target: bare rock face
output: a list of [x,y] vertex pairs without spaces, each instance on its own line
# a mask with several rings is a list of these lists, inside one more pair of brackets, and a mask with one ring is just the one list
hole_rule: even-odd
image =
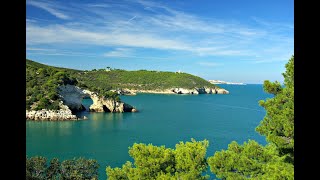
[[196,89],[189,89],[179,88],[175,88],[171,90],[173,91],[173,92],[177,94],[199,94],[199,91]]
[[187,88],[173,88],[167,89],[145,90],[140,90],[126,89],[122,89],[112,90],[115,92],[122,95],[136,95],[136,93],[142,93],[161,94],[195,94],[193,95],[202,94],[229,94],[229,91],[226,90],[221,88],[199,87],[201,88],[185,89]]
[[93,104],[91,105],[89,109],[94,112],[121,112],[119,113],[126,112],[132,112],[133,107],[130,105],[122,102],[116,101],[115,100],[110,98],[106,98],[99,96],[96,93],[88,91],[89,90],[84,90],[85,93],[89,94],[92,100],[93,100]]
[[198,93],[201,94],[206,94],[205,88],[197,88]]
[[84,106],[82,104],[82,100],[83,98],[89,96],[83,92],[83,90],[76,86],[67,84],[68,85],[59,86],[58,89],[59,94],[64,104],[68,106],[72,111],[80,111],[85,110]]
[[221,88],[217,89],[210,88],[206,87],[202,87],[202,88],[189,89],[179,88],[173,88],[172,91],[173,93],[180,94],[229,94],[229,91],[226,90]]
[[205,87],[204,90],[206,94],[212,94],[213,92],[212,88],[209,88]]
[[44,109],[36,111],[33,110],[31,111],[26,110],[26,120],[47,120],[51,121],[62,120],[74,120],[87,119],[87,117],[79,118],[71,112],[77,111],[86,110],[82,104],[82,99],[85,97],[89,97],[93,100],[93,104],[89,108],[90,111],[99,112],[137,112],[137,109],[128,104],[118,101],[100,96],[96,93],[88,90],[83,90],[77,86],[71,85],[64,85],[57,88],[60,96],[62,100],[59,105],[61,109],[57,110],[50,110]]
[[132,106],[119,101],[115,101],[114,99],[109,98],[105,98],[99,95],[98,93],[87,90],[83,90],[80,88],[76,86],[72,85],[64,85],[59,87],[59,93],[64,103],[74,111],[79,111],[83,110],[82,99],[85,97],[89,97],[92,99],[93,103],[89,108],[90,111],[97,112],[132,112],[133,107]]
[[[97,93],[89,91],[90,90],[83,90],[82,92],[87,95],[93,100],[93,104],[89,107],[89,110],[95,112],[121,112],[119,113],[126,112],[133,112],[132,109],[136,109],[135,108],[128,104],[124,103],[120,101],[117,101],[111,98],[105,98],[101,96],[100,97]],[[134,112],[136,112],[135,110]]]
[[58,110],[48,110],[44,109],[36,111],[34,110],[30,111],[26,110],[26,119],[29,120],[34,120],[38,121],[45,120],[52,121],[71,120],[78,120],[78,119],[75,114],[74,116],[68,106],[62,104],[62,102],[60,102],[60,109]]
[[120,89],[111,90],[112,92],[116,92],[120,95],[136,95],[136,93],[127,89],[123,89],[119,88]]
[[220,88],[221,89],[216,89],[217,94],[229,94],[229,91],[228,91],[224,89]]

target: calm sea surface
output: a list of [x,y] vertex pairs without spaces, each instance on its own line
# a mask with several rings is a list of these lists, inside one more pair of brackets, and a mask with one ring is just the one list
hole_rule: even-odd
[[[27,147],[26,152],[28,156],[42,155],[49,159],[56,157],[62,160],[80,156],[90,158],[97,159],[100,165],[99,179],[106,179],[105,168],[107,165],[116,166],[120,166],[128,160],[132,160],[128,154],[128,147],[133,145],[134,142],[141,143],[151,143],[154,145],[162,145],[173,148],[180,141],[188,141],[192,138],[198,140],[209,139],[209,146],[207,152],[207,156],[212,156],[216,150],[226,149],[229,143],[234,140],[241,144],[249,139],[253,139],[265,145],[265,138],[255,132],[255,128],[265,115],[264,109],[257,104],[259,100],[271,97],[271,95],[264,93],[262,85],[246,85],[242,86],[232,85],[219,85],[230,91],[230,95],[166,95],[140,94],[136,96],[121,96],[123,101],[136,107],[140,111],[137,113],[99,113],[81,112],[81,116],[85,115],[90,119],[76,122],[40,122],[26,121],[26,143]],[[92,104],[92,99],[84,99],[83,102],[87,108]],[[211,179],[215,175],[211,175]]]

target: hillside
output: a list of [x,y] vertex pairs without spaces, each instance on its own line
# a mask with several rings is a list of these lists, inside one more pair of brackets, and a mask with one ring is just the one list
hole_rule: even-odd
[[40,110],[43,109],[55,109],[53,110],[59,109],[59,100],[60,100],[58,95],[57,88],[60,85],[67,84],[76,85],[77,81],[73,74],[75,74],[76,70],[67,69],[63,68],[58,68],[49,66],[35,62],[30,60],[26,60],[26,109]]
[[77,80],[83,84],[91,86],[93,85],[110,89],[123,88],[139,90],[161,90],[173,88],[182,88],[191,89],[197,87],[209,87],[214,88],[216,86],[199,77],[190,74],[184,73],[167,72],[142,70],[134,71],[119,70],[119,69],[107,71],[103,69],[94,71],[81,72],[81,76],[77,76]]
[[86,71],[50,66],[35,62],[27,59],[26,62],[26,101],[27,109],[39,110],[44,108],[51,109],[59,109],[58,103],[60,100],[57,91],[58,86],[66,84],[76,85],[83,88],[91,90],[105,96],[120,100],[118,95],[108,90],[127,88],[125,89],[144,90],[163,90],[173,88],[183,88],[188,89],[204,87],[215,88],[216,86],[201,78],[190,74],[183,73],[152,71],[143,70],[133,71],[129,71],[117,69],[105,69]]

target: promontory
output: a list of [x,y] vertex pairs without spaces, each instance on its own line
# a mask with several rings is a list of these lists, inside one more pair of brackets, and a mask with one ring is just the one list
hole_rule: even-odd
[[87,110],[94,112],[109,112],[113,113],[134,112],[138,111],[135,107],[121,101],[120,95],[134,95],[138,93],[182,94],[228,94],[229,92],[199,77],[187,73],[139,70],[137,71],[128,71],[120,69],[113,69],[109,67],[103,69],[83,70],[79,70],[50,66],[26,59],[26,120],[73,120],[86,119],[86,117],[77,117],[74,112],[86,110],[86,109],[82,104],[82,98],[92,98],[93,104]]

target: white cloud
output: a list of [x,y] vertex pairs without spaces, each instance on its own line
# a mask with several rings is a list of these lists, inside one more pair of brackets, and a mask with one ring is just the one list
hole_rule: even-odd
[[56,51],[54,49],[50,49],[40,48],[29,47],[31,48],[26,48],[27,51]]
[[93,7],[104,8],[111,7],[111,5],[107,4],[88,4],[89,7]]
[[[80,45],[110,47],[118,46],[118,49],[106,53],[105,56],[126,56],[136,57],[129,53],[128,49],[134,48],[137,53],[141,48],[149,48],[159,50],[184,52],[189,55],[198,56],[242,56],[253,61],[262,61],[262,59],[254,58],[249,58],[258,55],[268,60],[279,56],[283,57],[288,51],[293,53],[293,36],[283,35],[283,32],[287,32],[294,31],[288,26],[281,26],[280,30],[273,27],[279,27],[278,23],[267,23],[260,19],[252,19],[263,26],[251,26],[234,21],[209,19],[184,12],[178,11],[159,3],[139,0],[140,1],[128,1],[128,3],[123,3],[116,1],[112,1],[107,4],[73,4],[69,8],[63,7],[54,2],[37,2],[31,1],[26,3],[46,10],[57,17],[63,19],[70,19],[72,14],[72,22],[56,24],[50,21],[45,23],[39,19],[35,22],[28,18],[26,31],[27,39],[27,46],[47,45],[56,46],[67,45],[71,47],[74,45]],[[137,3],[145,10],[137,11],[131,7],[132,3]],[[268,52],[271,47],[278,51]]]
[[106,57],[127,57],[131,55],[132,55],[132,49],[126,48],[115,48],[117,49],[108,52],[103,55]]
[[57,17],[58,18],[66,20],[66,19],[70,19],[70,17],[64,13],[57,9],[59,8],[53,4],[52,4],[48,2],[37,1],[29,0],[28,2],[27,0],[27,5],[30,5],[44,10]]
[[212,62],[199,62],[198,64],[202,66],[206,66],[211,67],[220,66],[223,64]]

